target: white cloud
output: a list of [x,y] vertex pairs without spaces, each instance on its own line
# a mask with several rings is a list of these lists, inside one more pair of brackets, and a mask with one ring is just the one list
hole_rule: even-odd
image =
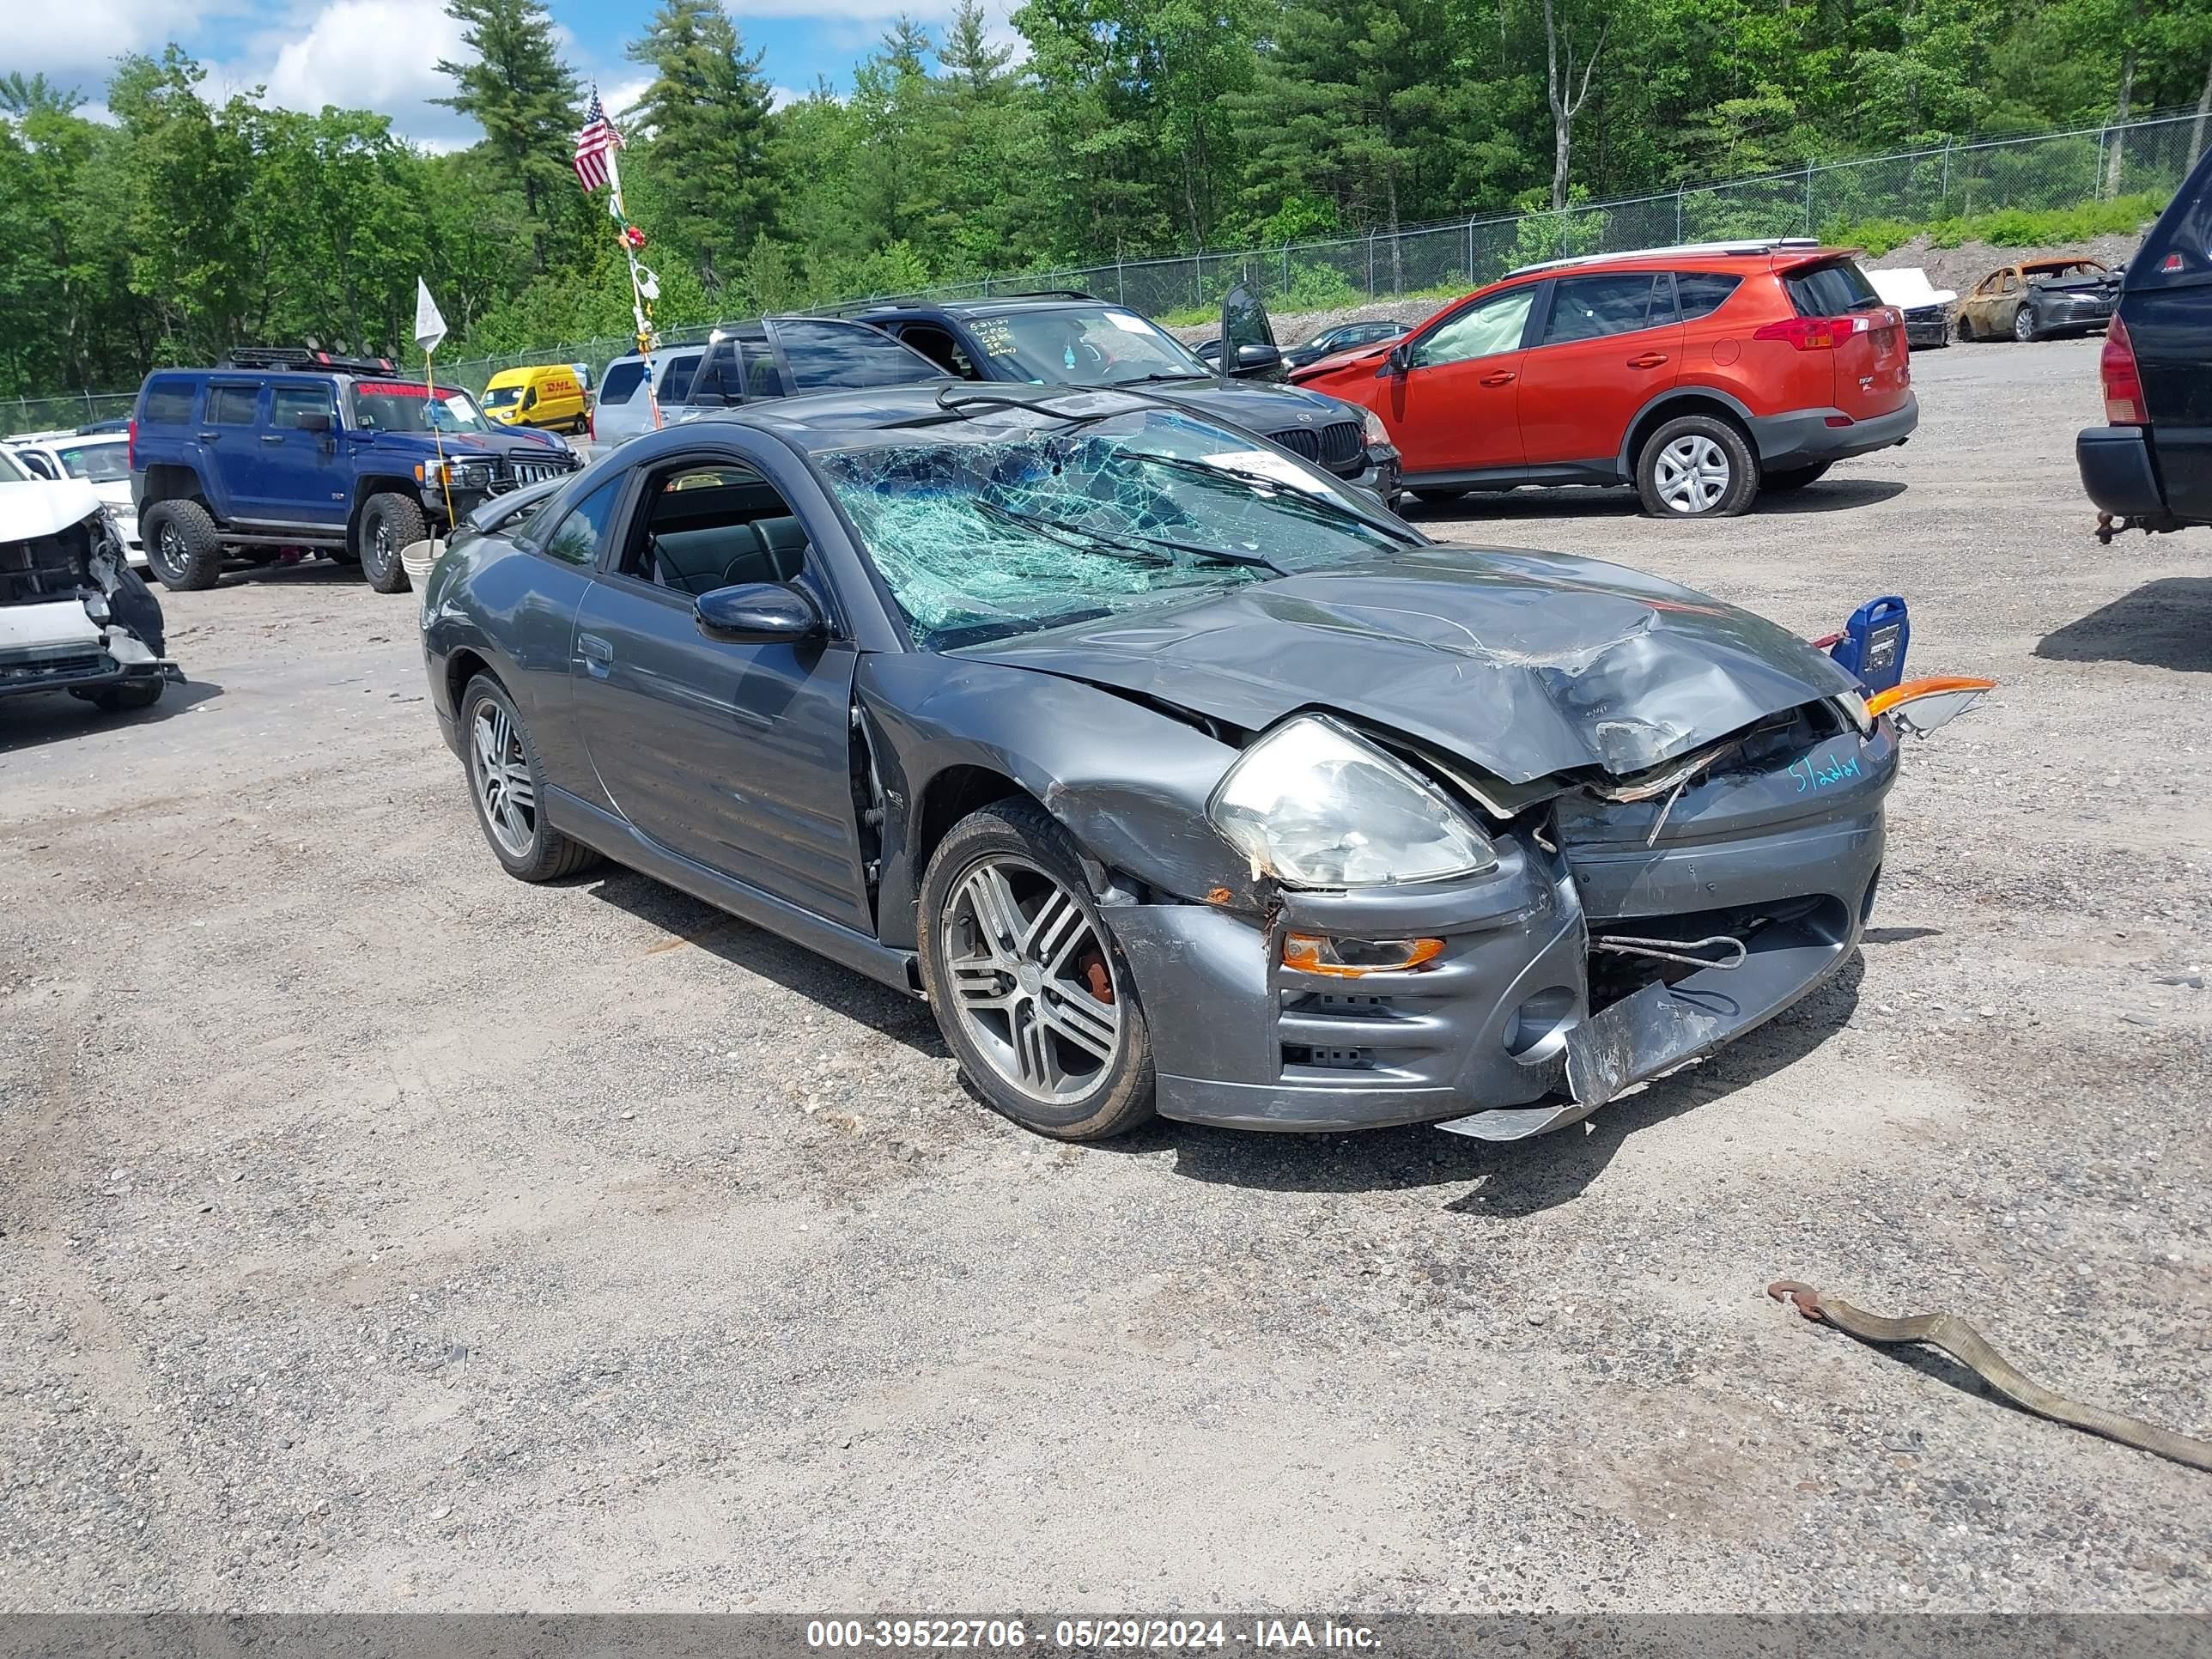
[[69,4],[52,4],[50,0],[18,0],[10,7],[0,52],[0,67],[28,74],[42,72],[65,85],[76,85],[92,99],[102,95],[117,56],[131,52],[157,52],[166,41],[190,36],[206,18],[232,14],[241,9],[242,0],[74,0]]

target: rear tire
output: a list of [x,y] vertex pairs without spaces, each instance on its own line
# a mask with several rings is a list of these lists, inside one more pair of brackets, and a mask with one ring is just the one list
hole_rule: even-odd
[[175,591],[204,590],[216,585],[222,572],[224,555],[218,531],[208,510],[196,501],[185,499],[159,501],[148,508],[142,522],[142,533],[149,568],[163,586]]
[[563,879],[590,867],[602,857],[596,850],[552,829],[544,815],[544,783],[539,754],[514,702],[499,683],[487,675],[477,675],[465,688],[459,711],[464,765],[480,828],[503,868],[519,879],[534,883]]
[[2039,339],[2042,332],[2039,319],[2032,307],[2024,303],[2015,312],[2012,330],[2012,337],[2015,343],[2033,343]]
[[1977,337],[1970,319],[1962,313],[1956,320],[1955,330],[1956,338],[1962,343],[1972,343]]
[[1808,466],[1765,472],[1761,479],[1761,488],[1769,491],[1789,492],[1800,489],[1822,477],[1834,463],[1825,461]]
[[1759,484],[1759,468],[1747,437],[1734,424],[1712,415],[1690,415],[1664,422],[1645,442],[1637,461],[1636,484],[1645,514],[1668,519],[1738,516],[1749,509]]
[[420,503],[396,491],[385,491],[372,497],[364,509],[358,526],[357,550],[365,580],[373,591],[391,595],[408,591],[410,584],[399,555],[402,549],[428,538],[429,523]]

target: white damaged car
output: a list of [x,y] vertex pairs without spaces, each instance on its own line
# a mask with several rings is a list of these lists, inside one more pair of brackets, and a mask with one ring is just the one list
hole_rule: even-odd
[[169,680],[182,681],[182,672],[165,656],[165,624],[160,601],[130,565],[127,549],[112,514],[90,483],[77,478],[37,478],[15,457],[0,449],[0,697],[64,690],[106,710],[143,708],[157,702]]

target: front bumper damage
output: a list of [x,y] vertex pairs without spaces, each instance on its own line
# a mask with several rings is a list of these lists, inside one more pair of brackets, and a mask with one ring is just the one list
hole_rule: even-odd
[[[1108,910],[1146,1011],[1158,1073],[1158,1110],[1170,1118],[1255,1130],[1346,1130],[1431,1121],[1482,1139],[1514,1139],[1572,1122],[1631,1089],[1697,1060],[1784,1012],[1844,967],[1871,905],[1883,855],[1882,802],[1898,767],[1895,732],[1883,721],[1869,734],[1826,738],[1785,769],[1715,777],[1667,803],[1561,799],[1545,828],[1499,836],[1498,868],[1471,881],[1356,892],[1281,892],[1278,913],[1261,919],[1205,906],[1136,903]],[[1412,971],[1322,978],[1284,965],[1279,939],[1287,931],[1366,938],[1441,937],[1439,957]],[[1742,940],[1741,965],[1688,969],[1599,948],[1614,936],[1690,942],[1724,933]]]

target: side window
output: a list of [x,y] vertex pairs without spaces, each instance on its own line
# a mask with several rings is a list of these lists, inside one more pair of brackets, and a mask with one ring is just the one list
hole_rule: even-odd
[[1536,286],[1530,283],[1492,298],[1460,313],[1424,338],[1413,350],[1413,368],[1432,367],[1480,358],[1518,349]]
[[933,323],[919,322],[904,325],[896,331],[897,337],[953,374],[969,380],[981,379],[972,362],[951,331]]
[[273,388],[270,424],[276,429],[297,429],[301,424],[301,416],[320,415],[335,422],[331,390],[319,385],[278,386]]
[[693,378],[702,360],[698,353],[672,358],[665,366],[658,385],[657,396],[661,404],[679,404],[687,400]]
[[801,392],[833,388],[849,389],[928,383],[943,378],[943,368],[872,326],[860,324],[785,319],[774,325],[787,362],[795,390]]
[[248,386],[214,385],[210,387],[208,398],[208,419],[210,424],[227,426],[251,426],[255,422],[259,394],[259,387]]
[[619,567],[623,574],[694,598],[725,586],[793,580],[804,568],[808,544],[805,531],[778,492],[758,474],[738,464],[691,461],[651,474]]
[[2002,294],[2009,294],[2014,292],[2018,286],[2017,272],[2008,270],[2002,274],[1999,291]]
[[192,418],[197,386],[189,380],[155,380],[149,383],[145,394],[143,420],[149,424],[187,422]]
[[540,545],[549,556],[572,565],[588,566],[593,564],[627,474],[617,473],[578,501]]
[[643,378],[643,363],[640,359],[632,358],[616,362],[607,369],[598,399],[602,405],[626,404]]
[[743,401],[743,388],[737,362],[735,341],[726,340],[709,347],[690,387],[689,400],[696,404],[712,406],[732,406]]
[[1540,344],[1552,344],[1596,338],[1636,331],[1673,319],[1672,287],[1664,273],[1639,272],[1570,277],[1558,280]]
[[1674,277],[1682,320],[1692,320],[1715,312],[1739,288],[1741,279],[1737,276],[1712,272],[1676,272]]
[[739,343],[745,395],[753,399],[774,398],[787,395],[787,389],[771,345],[764,336],[744,338]]

